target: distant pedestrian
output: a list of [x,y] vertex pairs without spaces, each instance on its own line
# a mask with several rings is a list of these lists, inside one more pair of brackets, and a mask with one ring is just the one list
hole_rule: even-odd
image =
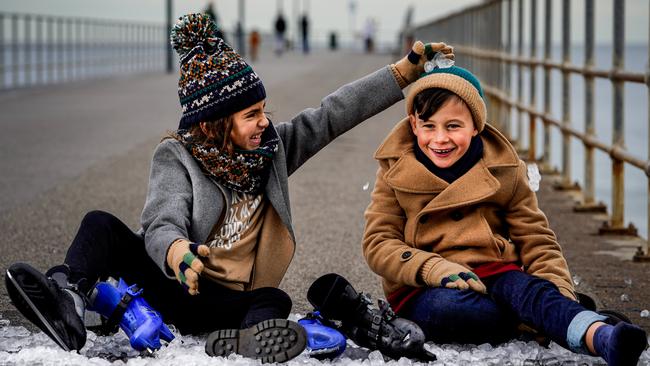
[[213,21],[216,25],[217,26],[216,35],[220,38],[227,42],[226,36],[225,35],[221,28],[220,23],[219,17],[215,9],[214,2],[210,1],[204,11],[204,13],[208,15]]
[[276,19],[275,24],[275,38],[276,40],[275,51],[278,56],[282,55],[283,52],[286,46],[285,34],[286,30],[286,22],[282,14],[283,13],[279,13]]
[[310,50],[309,43],[309,19],[307,14],[305,12],[301,18],[300,26],[301,30],[302,40],[302,46],[303,52],[304,54],[308,54]]
[[257,61],[258,55],[258,51],[261,41],[261,37],[259,32],[255,29],[253,29],[250,34],[249,37],[249,46],[251,54],[251,59],[253,62]]
[[374,18],[368,18],[364,26],[363,33],[365,52],[368,53],[373,53],[375,49],[375,40],[376,24]]
[[[287,122],[272,124],[266,114],[266,90],[260,78],[238,53],[216,35],[215,25],[206,14],[189,14],[180,18],[172,29],[171,41],[180,58],[180,77],[178,85],[181,113],[178,129],[162,140],[153,153],[148,191],[141,217],[141,228],[135,233],[117,217],[103,211],[93,211],[86,214],[62,264],[44,274],[25,263],[15,263],[7,270],[6,283],[11,300],[21,313],[65,349],[78,350],[87,342],[83,316],[86,305],[93,306],[92,294],[97,280],[110,276],[122,279],[143,289],[114,299],[115,310],[110,318],[123,319],[121,309],[135,296],[141,296],[182,334],[208,334],[205,350],[211,356],[225,356],[233,352],[270,362],[281,362],[300,354],[305,347],[307,334],[297,323],[287,320],[293,302],[279,286],[295,253],[296,244],[289,200],[288,177],[338,136],[404,98],[401,90],[424,70],[424,57],[417,54],[414,65],[406,58],[342,87],[322,99],[319,107],[305,109]],[[449,46],[437,48],[450,53]]]
[[337,32],[331,31],[329,34],[329,49],[332,51],[336,51],[338,48]]
[[468,344],[499,343],[515,338],[520,323],[533,327],[555,342],[574,352],[601,356],[611,365],[636,365],[647,341],[645,331],[638,326],[588,310],[578,302],[566,260],[544,213],[538,208],[537,197],[529,182],[526,166],[506,137],[487,123],[484,96],[479,80],[467,70],[456,66],[432,68],[412,85],[406,98],[407,116],[388,135],[375,154],[379,167],[371,201],[365,213],[366,223],[362,249],[370,268],[382,277],[385,294],[398,315],[417,323],[431,342]]

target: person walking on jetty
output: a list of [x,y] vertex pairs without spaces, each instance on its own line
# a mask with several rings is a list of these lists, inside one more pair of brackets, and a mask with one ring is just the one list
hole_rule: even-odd
[[[197,334],[211,332],[206,341],[206,353],[217,356],[235,352],[267,362],[282,362],[301,353],[305,345],[304,330],[296,323],[286,320],[293,304],[288,295],[278,287],[293,257],[296,244],[289,203],[288,176],[338,136],[402,99],[402,89],[423,72],[424,56],[405,58],[344,86],[324,98],[319,107],[306,109],[287,122],[272,124],[265,113],[266,91],[260,77],[229,45],[215,35],[215,24],[205,14],[189,14],[180,18],[171,31],[171,41],[180,58],[180,75],[178,90],[182,112],[178,129],[162,140],[153,153],[148,191],[141,217],[141,228],[136,234],[117,218],[107,212],[91,211],[84,217],[62,264],[43,274],[26,263],[15,263],[7,270],[6,284],[13,303],[24,315],[65,349],[80,350],[87,341],[83,318],[85,305],[93,306],[91,294],[98,280],[111,276],[144,289],[131,296],[141,296],[182,334]],[[452,49],[441,42],[427,45],[453,59]],[[125,295],[117,305],[127,307],[130,299]],[[280,347],[263,345],[267,341]]]
[[258,52],[261,41],[261,36],[258,30],[257,29],[253,29],[250,34],[249,37],[249,43],[251,59],[252,62],[256,62],[258,58]]
[[363,241],[363,253],[370,268],[382,277],[384,293],[398,315],[413,321],[422,328],[428,340],[438,343],[495,344],[515,338],[518,325],[522,323],[540,331],[555,342],[574,352],[600,356],[610,365],[636,365],[647,343],[645,330],[635,325],[613,319],[587,309],[578,303],[566,260],[545,215],[538,207],[536,195],[529,185],[526,166],[506,137],[487,123],[484,96],[479,80],[468,70],[456,66],[438,67],[427,65],[427,72],[412,85],[406,98],[406,117],[396,125],[375,153],[379,166],[370,203],[365,213],[366,224]]
[[281,56],[286,48],[286,43],[285,36],[287,25],[284,17],[280,11],[277,16],[274,24],[275,34],[275,52],[277,56]]

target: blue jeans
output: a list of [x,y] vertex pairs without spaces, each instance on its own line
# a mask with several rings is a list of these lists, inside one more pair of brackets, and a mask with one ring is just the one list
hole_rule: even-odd
[[429,340],[438,343],[463,343],[478,344],[487,343],[498,344],[516,337],[516,328],[519,323],[524,323],[542,332],[555,342],[575,352],[585,353],[584,344],[582,338],[588,326],[595,321],[601,321],[605,318],[586,309],[578,303],[567,298],[559,292],[556,286],[549,281],[518,271],[511,271],[489,277],[483,281],[487,288],[488,294],[484,295],[471,290],[461,290],[436,287],[426,289],[409,302],[400,315],[417,323],[423,330]]

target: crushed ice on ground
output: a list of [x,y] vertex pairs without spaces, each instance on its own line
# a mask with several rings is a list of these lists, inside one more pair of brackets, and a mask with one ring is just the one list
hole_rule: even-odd
[[650,317],[650,311],[647,309],[645,309],[641,311],[640,314],[641,317],[646,318]]
[[632,285],[632,279],[630,278],[626,278],[625,280],[624,278],[624,283],[629,287],[633,286]]
[[575,286],[581,285],[580,284],[582,280],[582,278],[581,277],[577,275],[573,275],[572,279]]
[[[255,366],[262,365],[259,361],[244,358],[233,354],[226,358],[213,358],[204,353],[205,336],[182,336],[173,329],[176,339],[150,356],[142,355],[132,349],[126,336],[122,331],[112,336],[99,336],[89,331],[87,343],[79,353],[63,351],[42,332],[33,333],[21,326],[12,326],[0,318],[0,365],[122,365],[138,366],[177,365],[187,364],[203,366],[214,365]],[[425,346],[437,356],[438,360],[428,364],[437,366],[450,365],[606,365],[602,359],[573,353],[554,343],[548,348],[544,348],[533,342],[512,341],[495,347],[485,344],[476,346],[458,345],[438,345],[430,343]],[[342,356],[334,360],[320,361],[310,358],[304,353],[286,363],[289,366],[322,365],[351,366],[415,366],[424,364],[413,360],[403,358],[399,360],[386,359],[377,351],[372,352],[358,347],[348,340],[348,347]],[[638,365],[650,365],[650,350],[645,350]],[[296,320],[300,318],[300,314],[293,314],[289,319]]]

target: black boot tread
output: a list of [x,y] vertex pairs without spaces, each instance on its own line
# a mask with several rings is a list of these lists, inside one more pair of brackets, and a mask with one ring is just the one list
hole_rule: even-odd
[[285,319],[271,319],[259,323],[252,327],[245,329],[228,329],[215,331],[209,335],[206,344],[206,353],[211,356],[221,356],[225,357],[232,353],[236,353],[248,358],[259,359],[263,363],[285,362],[297,356],[306,348],[306,334],[301,325]]

